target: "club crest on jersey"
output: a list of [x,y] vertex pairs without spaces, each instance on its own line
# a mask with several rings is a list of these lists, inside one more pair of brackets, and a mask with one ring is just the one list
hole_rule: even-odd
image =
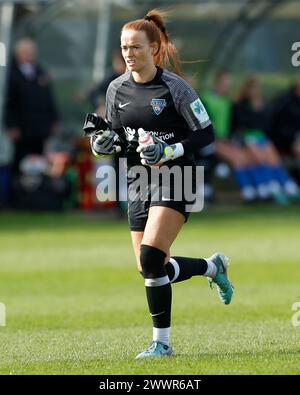
[[155,98],[151,100],[151,105],[155,114],[158,115],[160,115],[163,110],[166,106],[167,104],[165,99],[155,99]]

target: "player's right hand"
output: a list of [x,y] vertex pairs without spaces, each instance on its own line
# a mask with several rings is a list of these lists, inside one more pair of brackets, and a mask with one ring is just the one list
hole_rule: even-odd
[[112,154],[117,153],[121,151],[121,147],[122,146],[118,145],[119,141],[118,135],[113,131],[112,130],[108,130],[104,131],[103,130],[96,132],[98,133],[90,137],[91,150],[95,156]]
[[95,156],[111,154],[116,153],[121,151],[121,146],[117,143],[120,143],[118,135],[114,131],[110,130],[108,125],[103,118],[94,113],[89,113],[86,115],[85,122],[83,128],[85,136],[90,136],[90,142],[92,151]]

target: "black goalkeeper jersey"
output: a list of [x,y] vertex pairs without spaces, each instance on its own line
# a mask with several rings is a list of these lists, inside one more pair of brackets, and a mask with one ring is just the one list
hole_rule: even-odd
[[[134,81],[131,72],[127,72],[110,83],[106,97],[106,119],[110,127],[119,134],[120,138],[125,144],[125,152],[128,159],[132,164],[140,164],[140,156],[135,152],[138,145],[138,129],[142,128],[169,144],[178,143],[185,139],[189,134],[194,132],[201,133],[201,130],[205,128],[211,124],[209,117],[200,99],[192,87],[183,79],[179,76],[164,69],[158,67],[156,75],[153,80],[146,83],[138,83]],[[181,160],[187,159],[187,154]]]

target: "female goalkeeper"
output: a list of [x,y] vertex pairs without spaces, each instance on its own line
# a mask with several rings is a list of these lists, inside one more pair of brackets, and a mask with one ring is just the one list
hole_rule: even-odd
[[[106,121],[109,126],[109,131],[100,131],[102,122],[92,114],[87,115],[84,130],[97,133],[91,138],[92,152],[97,155],[110,154],[123,149],[127,158],[128,172],[128,215],[133,246],[139,271],[144,278],[149,311],[153,321],[153,340],[148,348],[135,358],[147,358],[164,356],[173,354],[170,341],[171,305],[172,294],[171,283],[187,280],[195,275],[208,276],[210,284],[215,283],[222,302],[228,305],[231,301],[233,288],[227,276],[228,258],[217,252],[209,258],[170,257],[170,248],[188,217],[189,213],[186,208],[187,202],[185,198],[180,200],[172,198],[177,182],[183,185],[185,180],[175,180],[168,188],[169,196],[160,196],[165,194],[165,185],[159,181],[156,185],[147,177],[147,200],[143,199],[132,192],[136,186],[135,182],[140,172],[136,172],[137,165],[146,169],[149,175],[166,165],[170,170],[177,165],[183,172],[184,166],[194,166],[193,153],[214,142],[213,130],[209,117],[198,96],[188,83],[180,75],[180,64],[175,46],[171,42],[165,26],[165,13],[157,10],[152,10],[142,19],[131,21],[123,26],[121,34],[121,49],[127,68],[127,72],[112,82],[108,89],[106,99]],[[148,145],[139,145],[139,133],[142,129],[152,135],[152,143]],[[177,74],[164,69],[171,61]]]

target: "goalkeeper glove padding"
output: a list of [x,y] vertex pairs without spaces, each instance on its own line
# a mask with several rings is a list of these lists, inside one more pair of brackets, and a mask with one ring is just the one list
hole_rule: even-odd
[[119,137],[115,132],[110,130],[105,130],[107,131],[101,131],[95,135],[90,137],[91,150],[95,156],[103,155],[107,155],[117,153],[121,151],[121,147],[122,146],[118,145],[119,141]]
[[121,151],[119,136],[113,131],[109,129],[109,126],[103,118],[94,113],[89,113],[86,115],[85,122],[83,128],[85,135],[90,137],[91,150],[95,156],[111,154],[116,153]]
[[154,144],[144,145],[139,145],[136,151],[140,154],[142,164],[151,166],[156,165],[161,165],[167,161],[176,159],[184,154],[184,149],[182,144],[180,143],[169,145],[152,134],[152,137]]

